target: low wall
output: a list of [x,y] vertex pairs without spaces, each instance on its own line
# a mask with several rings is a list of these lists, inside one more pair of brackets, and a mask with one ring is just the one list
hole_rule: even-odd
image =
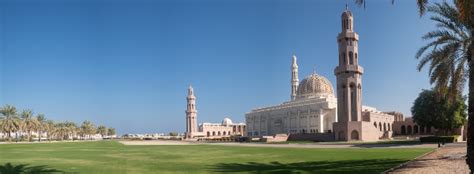
[[321,142],[334,141],[334,134],[332,133],[297,133],[295,134],[290,134],[288,138],[288,141],[314,141]]

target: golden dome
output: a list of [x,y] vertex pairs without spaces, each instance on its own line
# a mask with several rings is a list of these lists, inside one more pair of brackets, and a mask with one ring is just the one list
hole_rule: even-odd
[[312,96],[325,95],[332,95],[334,94],[332,85],[328,79],[315,73],[314,73],[302,80],[299,85],[297,90],[297,94],[296,98],[307,98]]

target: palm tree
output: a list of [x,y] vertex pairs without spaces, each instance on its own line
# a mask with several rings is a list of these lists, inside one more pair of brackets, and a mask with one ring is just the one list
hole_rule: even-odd
[[445,2],[443,3],[436,3],[432,6],[427,7],[427,11],[435,14],[429,18],[437,23],[437,30],[426,33],[422,38],[430,41],[428,44],[420,48],[416,55],[416,58],[421,60],[418,66],[419,71],[428,63],[430,63],[429,70],[430,77],[430,82],[435,85],[435,89],[440,92],[447,94],[448,98],[452,101],[461,93],[468,76],[468,63],[469,48],[473,37],[469,32],[469,25],[458,19],[459,11],[456,7]]
[[83,137],[86,136],[90,138],[90,135],[94,134],[96,132],[95,127],[91,122],[86,120],[86,121],[83,122],[81,126],[81,131],[83,135]]
[[33,113],[32,110],[28,109],[22,111],[21,116],[22,122],[21,127],[23,131],[26,131],[27,135],[28,142],[29,141],[31,141],[31,136],[32,132],[36,130],[38,126],[38,121],[33,117]]
[[109,127],[107,131],[107,135],[109,136],[113,136],[117,134],[116,133],[115,128]]
[[44,127],[45,132],[46,130],[48,142],[49,140],[50,142],[52,137],[53,139],[53,135],[54,137],[56,131],[55,130],[55,125],[54,121],[50,120],[49,120],[45,122]]
[[[468,77],[469,96],[468,101],[468,122],[467,129],[468,127],[467,140],[467,157],[466,161],[472,173],[474,174],[474,119],[469,119],[470,118],[474,118],[474,60],[472,60],[474,56],[474,43],[469,45],[466,57],[468,64],[469,70]],[[453,0],[454,4],[456,5],[459,10],[459,14],[458,19],[467,25],[469,29],[470,36],[472,36],[474,36],[474,3],[470,0]],[[416,0],[419,10],[420,15],[424,15],[427,5],[428,7],[429,0]],[[354,0],[357,4],[365,6],[366,0]],[[474,42],[472,37],[470,43]],[[391,0],[393,4],[394,1],[395,0]]]
[[66,133],[67,139],[71,139],[74,140],[74,138],[77,132],[77,127],[76,123],[72,122],[66,121],[64,126],[65,126]]
[[38,122],[38,141],[41,142],[42,135],[44,130],[45,130],[46,123],[45,120],[46,122],[45,115],[43,114],[38,114],[36,118],[36,119]]
[[7,133],[8,140],[10,143],[11,139],[11,133],[14,132],[18,131],[20,127],[20,123],[17,115],[17,111],[15,107],[10,105],[4,105],[0,110],[0,114],[1,114],[3,118],[0,121],[0,128],[2,132]]
[[101,125],[97,127],[97,133],[101,135],[101,136],[103,139],[106,135],[107,137],[107,132],[108,130],[105,126]]

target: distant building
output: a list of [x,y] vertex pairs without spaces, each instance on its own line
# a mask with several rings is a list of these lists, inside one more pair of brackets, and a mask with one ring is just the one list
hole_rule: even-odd
[[198,126],[197,123],[197,112],[195,102],[196,98],[194,95],[194,91],[191,85],[188,89],[187,103],[186,118],[186,128],[185,137],[188,139],[198,138],[202,137],[213,138],[227,137],[234,136],[242,136],[246,135],[246,127],[245,123],[233,123],[230,118],[226,118],[220,123],[203,123]]

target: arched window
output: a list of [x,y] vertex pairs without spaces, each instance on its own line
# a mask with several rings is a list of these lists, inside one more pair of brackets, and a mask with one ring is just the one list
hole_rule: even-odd
[[214,137],[216,135],[215,131],[213,131],[212,134]]
[[218,136],[221,136],[221,132],[219,130],[218,132]]
[[418,131],[418,125],[414,125],[414,134],[418,134],[419,129]]
[[357,117],[358,116],[357,113],[357,104],[356,100],[357,98],[357,94],[355,86],[355,84],[353,83],[350,84],[350,88],[351,94],[350,92],[351,97],[350,95],[351,103],[351,117],[352,121],[359,121]]
[[223,133],[224,137],[226,134],[225,130]]
[[391,128],[390,123],[387,123],[388,132],[389,131],[391,131]]
[[375,121],[373,124],[375,127],[376,129],[377,127],[377,123]]
[[345,53],[341,53],[344,64],[346,63],[346,54]]
[[387,131],[386,124],[385,122],[383,125],[383,131]]
[[382,125],[380,121],[379,124],[379,130],[382,131]]
[[228,131],[228,135],[231,135],[231,133],[232,132]]
[[349,61],[352,66],[354,63],[353,57],[353,53],[351,50],[349,53]]
[[207,135],[208,138],[210,136],[210,132],[208,130]]

